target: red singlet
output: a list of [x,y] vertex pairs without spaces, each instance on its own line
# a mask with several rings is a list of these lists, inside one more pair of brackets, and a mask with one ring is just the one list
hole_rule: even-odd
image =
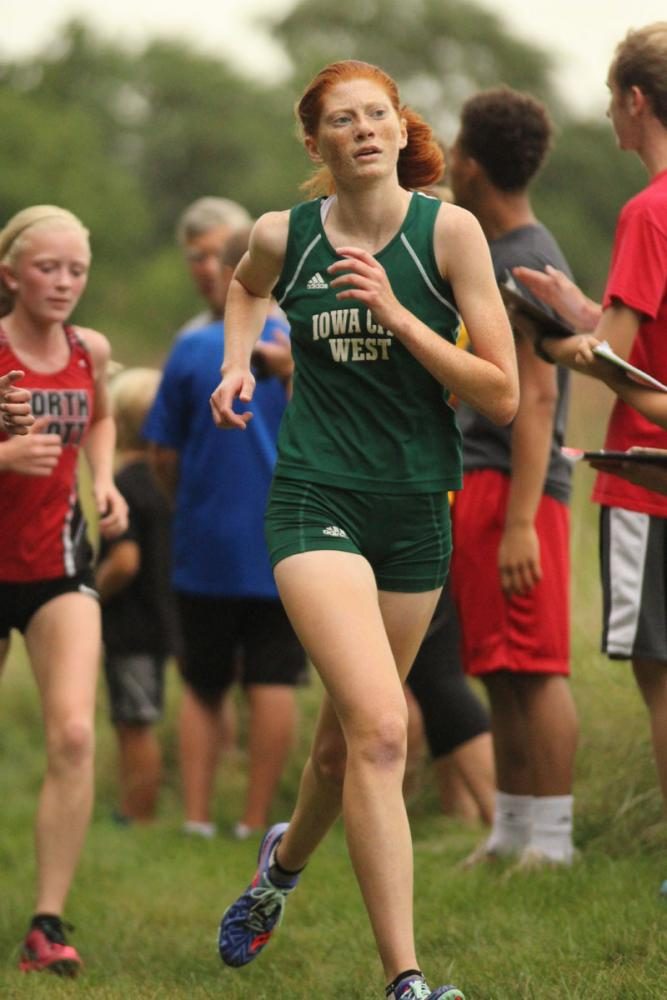
[[[92,360],[86,346],[71,326],[64,329],[70,348],[70,357],[66,366],[58,372],[41,373],[30,370],[13,352],[5,333],[0,326],[0,373],[19,368],[26,372],[20,386],[31,389],[33,412],[36,418],[48,415],[50,419],[43,432],[60,434],[63,448],[58,465],[48,477],[34,476],[0,471],[0,582],[19,582],[49,579],[73,575],[87,564],[89,548],[86,535],[86,526],[78,504],[76,481],[78,451],[88,429],[94,405],[94,380]],[[7,435],[0,430],[0,440],[7,440]]]

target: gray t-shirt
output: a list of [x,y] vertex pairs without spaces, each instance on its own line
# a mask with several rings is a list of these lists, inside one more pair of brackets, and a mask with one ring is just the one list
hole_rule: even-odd
[[[521,226],[489,244],[497,281],[504,279],[507,270],[520,265],[543,270],[548,263],[570,275],[570,270],[560,249],[550,232],[541,224]],[[511,473],[511,426],[497,426],[471,407],[461,402],[457,408],[457,420],[463,436],[463,472],[479,469],[497,469],[507,474]],[[545,493],[562,502],[568,502],[571,490],[571,463],[559,452],[564,440],[569,395],[569,371],[561,366],[557,366],[558,400],[555,415],[550,459],[544,489]],[[522,293],[531,298],[526,288],[521,286]]]

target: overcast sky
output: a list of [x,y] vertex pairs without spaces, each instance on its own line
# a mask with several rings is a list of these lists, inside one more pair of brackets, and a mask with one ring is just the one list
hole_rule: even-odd
[[[141,42],[160,33],[188,39],[207,52],[215,51],[265,77],[280,72],[282,64],[278,50],[253,24],[253,17],[270,12],[281,13],[293,7],[296,0],[106,0],[0,0],[2,32],[0,51],[4,57],[22,56],[47,46],[56,29],[69,18],[79,15],[114,40]],[[480,4],[497,13],[513,31],[549,50],[557,58],[557,80],[562,93],[575,110],[585,114],[600,115],[606,106],[605,74],[615,45],[629,28],[667,18],[667,0],[536,0],[477,0]]]

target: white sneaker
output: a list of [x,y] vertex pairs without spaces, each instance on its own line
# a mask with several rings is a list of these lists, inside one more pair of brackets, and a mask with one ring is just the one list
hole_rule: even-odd
[[553,857],[534,847],[527,847],[521,854],[517,862],[504,873],[504,878],[509,878],[516,874],[537,872],[552,869],[554,870],[568,868],[579,858],[579,852],[574,850],[567,856],[560,858]]
[[237,821],[232,828],[232,835],[236,840],[243,841],[259,835],[263,833],[264,827],[255,827],[249,826],[241,821]]
[[459,863],[458,867],[462,870],[469,870],[483,864],[491,864],[511,858],[517,852],[509,851],[500,851],[490,845],[488,839],[480,844],[465,858]]
[[184,834],[191,836],[197,836],[206,839],[211,839],[215,837],[217,833],[217,827],[215,823],[209,822],[186,820],[183,825],[182,830]]

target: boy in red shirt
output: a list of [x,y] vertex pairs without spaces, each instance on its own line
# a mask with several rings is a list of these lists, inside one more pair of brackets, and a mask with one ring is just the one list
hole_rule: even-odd
[[[522,268],[515,269],[515,276],[579,330],[592,332],[561,340],[544,339],[540,346],[555,360],[606,381],[615,388],[620,384],[607,363],[591,353],[596,344],[606,340],[616,353],[663,382],[667,381],[667,20],[630,32],[617,48],[607,77],[611,96],[608,112],[621,149],[635,151],[649,171],[650,184],[623,207],[616,232],[610,271],[601,307],[591,301],[564,275],[551,268],[544,274]],[[654,750],[663,797],[667,800],[667,586],[664,570],[667,559],[667,496],[618,475],[619,470],[599,471],[592,498],[601,505],[602,569],[604,596],[603,650],[612,659],[631,659],[636,680],[649,712]],[[649,420],[660,418],[656,404],[645,406],[646,390],[631,390],[616,401],[607,430],[605,449],[622,451],[632,446],[667,448],[667,430]],[[641,405],[642,413],[629,403]]]

